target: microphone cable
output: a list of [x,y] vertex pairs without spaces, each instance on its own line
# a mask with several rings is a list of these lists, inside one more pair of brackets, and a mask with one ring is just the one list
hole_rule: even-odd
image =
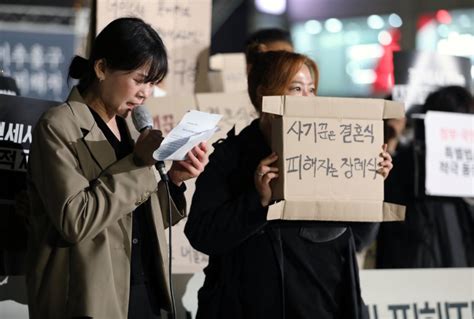
[[171,317],[171,319],[176,319],[176,305],[175,301],[173,284],[172,271],[172,260],[173,256],[172,251],[172,210],[171,205],[172,201],[169,186],[169,179],[167,174],[161,174],[161,170],[159,170],[161,178],[165,185],[167,195],[168,203],[168,210],[169,226],[168,224],[169,229],[168,233],[169,237],[168,243],[169,255],[168,267],[169,275],[169,286],[170,290],[171,308],[171,312],[168,316],[168,318]]
[[[169,179],[167,174],[165,165],[163,161],[157,161],[155,167],[159,173],[161,179],[165,184],[168,201],[169,234],[169,241],[168,245],[169,253],[169,262],[168,266],[169,270],[169,282],[171,305],[171,318],[176,319],[176,308],[174,294],[172,274],[172,212],[171,205],[172,201],[169,186]],[[140,105],[132,111],[132,120],[134,125],[138,132],[142,132],[147,129],[153,129],[153,120],[150,114],[144,105]]]

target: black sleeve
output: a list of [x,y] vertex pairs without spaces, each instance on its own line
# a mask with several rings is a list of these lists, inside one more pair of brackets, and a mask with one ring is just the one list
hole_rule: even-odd
[[378,231],[380,223],[372,222],[354,222],[350,223],[352,231],[354,236],[356,251],[359,252],[363,249],[367,247],[374,241],[377,236]]
[[205,170],[198,178],[189,216],[185,228],[185,234],[194,248],[206,254],[220,254],[236,247],[266,224],[267,209],[260,204],[260,197],[252,181],[245,189],[236,187],[235,179],[245,174],[239,174],[238,158],[239,154],[237,148],[227,141],[216,146],[214,153],[210,156],[210,161]]
[[168,176],[169,182],[169,186],[170,194],[171,198],[178,208],[185,207],[186,207],[186,201],[184,195],[184,194],[187,189],[187,188],[184,182],[179,186],[173,183],[169,178]]

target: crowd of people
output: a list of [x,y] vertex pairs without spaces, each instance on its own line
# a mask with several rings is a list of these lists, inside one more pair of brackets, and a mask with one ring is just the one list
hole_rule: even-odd
[[[422,123],[414,117],[385,122],[386,144],[380,146],[378,173],[385,179],[385,201],[407,206],[406,220],[402,222],[380,223],[314,221],[267,221],[268,206],[272,204],[271,183],[281,175],[275,164],[279,156],[270,147],[272,115],[262,112],[262,97],[269,95],[315,96],[321,81],[316,63],[309,57],[295,52],[288,32],[277,29],[262,30],[252,35],[246,45],[249,97],[259,117],[237,134],[232,129],[225,140],[217,141],[210,157],[205,142],[194,147],[183,161],[175,161],[168,172],[169,197],[163,180],[157,180],[153,167],[157,161],[151,156],[163,140],[161,132],[154,129],[145,129],[134,142],[125,118],[151,95],[153,87],[165,77],[168,69],[166,49],[158,33],[139,18],[120,18],[107,25],[95,39],[88,59],[76,56],[70,64],[69,77],[80,80],[64,103],[51,109],[42,116],[34,130],[28,170],[29,200],[29,245],[27,263],[27,281],[30,318],[160,318],[161,309],[172,311],[172,302],[169,287],[168,257],[164,230],[186,216],[185,181],[198,177],[184,232],[193,247],[209,256],[204,285],[199,292],[197,319],[318,318],[369,318],[362,298],[356,254],[376,242],[376,268],[474,267],[474,211],[472,203],[462,198],[429,196],[424,193],[422,181],[424,174],[424,140]],[[433,92],[419,109],[422,114],[433,110],[474,114],[473,96],[464,87],[450,86]],[[413,138],[401,138],[410,130],[415,133]],[[172,210],[173,220],[168,219],[167,211]]]

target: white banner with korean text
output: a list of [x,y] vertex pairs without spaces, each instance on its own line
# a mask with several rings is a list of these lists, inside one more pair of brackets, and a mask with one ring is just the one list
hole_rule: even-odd
[[426,193],[430,195],[462,197],[474,197],[474,115],[467,114],[440,112],[430,112],[426,113],[425,122],[426,162],[426,181],[425,183]]
[[365,270],[360,272],[361,287],[363,298],[369,309],[370,319],[474,319],[474,268],[446,268],[444,269],[417,269]]
[[[360,275],[362,295],[369,310],[370,319],[474,319],[474,268],[442,268],[438,269],[398,269],[376,270],[361,270]],[[26,296],[24,276],[0,277],[0,318],[23,319],[28,318],[28,310],[26,304]],[[197,298],[197,293],[204,281],[204,275],[203,271],[198,271],[188,281],[183,292],[177,290],[178,313],[191,312],[191,318],[195,318],[198,303]],[[189,257],[201,263],[200,257],[191,253]],[[315,313],[315,318],[319,317]]]

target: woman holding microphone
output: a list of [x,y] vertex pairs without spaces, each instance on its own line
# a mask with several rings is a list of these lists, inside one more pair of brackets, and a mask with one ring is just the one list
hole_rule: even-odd
[[[39,121],[34,131],[29,163],[29,193],[32,212],[30,218],[31,229],[29,240],[27,282],[30,318],[160,318],[160,309],[171,310],[167,254],[164,228],[175,223],[185,215],[184,181],[199,175],[208,161],[205,144],[195,147],[184,161],[175,162],[168,173],[172,201],[168,201],[168,197],[162,180],[158,183],[152,168],[155,161],[152,155],[162,142],[161,131],[151,129],[143,131],[134,143],[125,119],[137,106],[143,104],[150,95],[154,85],[158,84],[167,74],[167,54],[161,38],[151,26],[136,18],[120,18],[107,25],[94,41],[89,59],[75,57],[70,66],[69,76],[80,80],[78,85],[73,88],[65,103],[46,112]],[[174,220],[166,218],[170,204]]]

